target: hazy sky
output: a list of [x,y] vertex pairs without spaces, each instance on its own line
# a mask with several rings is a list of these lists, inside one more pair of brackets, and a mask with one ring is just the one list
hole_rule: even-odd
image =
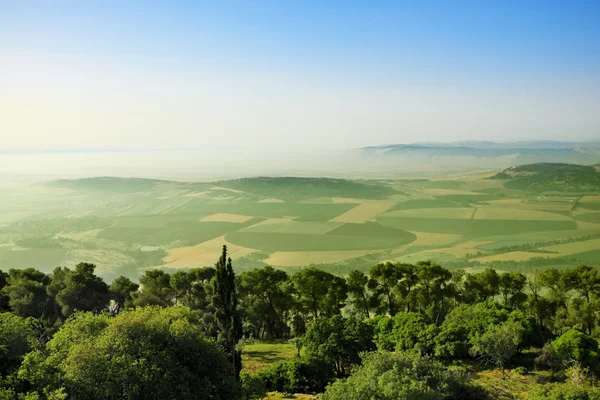
[[106,1],[0,1],[0,150],[228,147],[279,148],[329,148],[426,141],[483,140],[587,140],[600,138],[600,1],[590,1],[372,1]]

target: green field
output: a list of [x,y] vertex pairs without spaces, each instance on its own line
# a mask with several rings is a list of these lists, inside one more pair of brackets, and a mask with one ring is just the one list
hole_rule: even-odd
[[[586,186],[581,193],[534,192],[514,184],[504,187],[510,179],[487,179],[492,173],[475,177],[439,179],[351,181],[337,179],[263,178],[201,183],[185,183],[136,179],[105,178],[57,181],[32,185],[5,186],[0,193],[0,269],[34,267],[46,270],[62,265],[71,266],[81,261],[96,262],[101,275],[108,278],[123,274],[134,278],[150,267],[189,268],[209,265],[223,243],[229,245],[237,268],[243,270],[266,264],[270,260],[278,267],[294,271],[303,265],[293,259],[298,252],[298,259],[342,275],[355,268],[365,270],[373,263],[389,260],[412,262],[424,259],[442,262],[452,268],[480,268],[484,262],[510,269],[529,270],[556,265],[573,265],[582,262],[600,264],[600,249],[585,247],[584,241],[600,236],[600,198]],[[561,254],[551,254],[543,248],[561,244]],[[540,255],[532,260],[518,260],[529,254]]]

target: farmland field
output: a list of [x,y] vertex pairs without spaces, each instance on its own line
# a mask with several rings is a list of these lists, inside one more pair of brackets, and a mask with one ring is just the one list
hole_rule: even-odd
[[451,268],[478,268],[489,265],[525,270],[556,265],[574,265],[582,262],[600,264],[600,197],[595,193],[539,193],[504,187],[505,180],[487,179],[486,175],[430,180],[356,180],[297,178],[262,178],[210,183],[185,183],[137,179],[95,178],[3,187],[0,199],[0,269],[34,267],[49,271],[59,265],[71,266],[83,260],[96,263],[100,274],[109,280],[121,274],[135,278],[149,268],[186,269],[214,264],[224,244],[228,246],[236,269],[241,270],[267,265],[293,270],[310,265],[344,274],[355,268],[364,270],[374,263],[389,260],[404,262],[430,260],[442,263]]

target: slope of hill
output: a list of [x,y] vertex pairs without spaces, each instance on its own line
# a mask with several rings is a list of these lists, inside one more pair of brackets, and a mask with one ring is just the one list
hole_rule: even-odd
[[220,186],[257,195],[289,200],[302,200],[317,197],[338,197],[372,199],[383,199],[396,193],[396,190],[388,186],[371,182],[367,183],[365,182],[341,179],[321,178],[275,177],[260,177],[256,178],[246,178],[214,183]]
[[546,191],[567,192],[587,194],[591,194],[600,192],[600,172],[597,167],[572,164],[556,163],[539,163],[535,164],[523,165],[509,168],[491,177],[490,179],[505,179],[508,181],[503,185],[507,188],[528,191]]

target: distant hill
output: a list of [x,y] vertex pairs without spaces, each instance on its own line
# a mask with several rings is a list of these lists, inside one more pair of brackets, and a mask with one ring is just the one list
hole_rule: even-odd
[[339,197],[369,199],[384,199],[391,195],[400,193],[386,185],[370,182],[341,179],[325,178],[271,177],[242,178],[242,179],[211,182],[188,183],[162,180],[134,178],[104,177],[94,177],[92,178],[76,179],[70,180],[66,179],[53,181],[47,184],[53,187],[67,188],[72,190],[99,191],[106,193],[127,193],[150,192],[158,190],[181,189],[196,190],[201,189],[220,188],[231,189],[255,196],[295,201],[300,201],[312,198],[331,197]]
[[582,193],[600,193],[600,172],[599,167],[572,164],[558,163],[538,163],[508,168],[501,172],[489,178],[508,180],[504,185],[506,188],[530,191],[548,191]]
[[169,181],[151,179],[135,178],[103,177],[90,177],[92,178],[72,179],[63,179],[50,182],[48,185],[55,187],[65,188],[75,190],[100,191],[107,192],[130,193],[152,191],[156,185],[160,184],[169,183]]
[[257,178],[246,178],[220,182],[215,182],[220,186],[262,196],[284,199],[294,199],[299,200],[318,197],[338,197],[372,199],[383,199],[398,192],[387,185],[342,179],[320,178],[278,177],[259,177]]
[[568,142],[541,141],[506,143],[464,141],[466,142],[398,144],[364,147],[359,150],[361,157],[365,159],[383,159],[387,163],[430,164],[443,166],[504,167],[543,162],[553,162],[579,164],[592,164],[600,162],[600,143],[596,142],[580,143]]

